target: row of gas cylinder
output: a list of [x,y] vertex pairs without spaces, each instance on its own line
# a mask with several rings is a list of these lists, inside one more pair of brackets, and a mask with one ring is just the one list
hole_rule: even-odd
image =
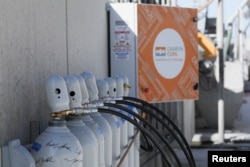
[[[197,167],[189,145],[179,128],[175,124],[165,113],[153,105],[137,98],[127,96],[130,88],[127,77],[122,75],[98,80],[89,72],[84,72],[79,75],[68,75],[64,77],[57,75],[50,76],[46,83],[46,95],[52,118],[44,132],[39,135],[30,148],[30,152],[23,148],[18,140],[11,141],[8,146],[2,148],[3,167],[17,167],[21,166],[30,167],[140,167],[140,162],[139,147],[147,151],[152,151],[156,147],[160,154],[165,166],[177,166],[182,167],[183,163],[171,144],[174,140],[183,152],[190,167]],[[140,143],[139,129],[143,143]],[[168,133],[163,133],[162,129]],[[153,123],[157,123],[156,127]]]
[[[40,134],[36,140],[32,144],[31,153],[35,160],[36,167],[114,167],[118,166],[125,167],[139,167],[139,154],[140,140],[138,131],[134,126],[123,118],[108,113],[99,113],[98,107],[102,107],[104,111],[112,110],[122,114],[129,118],[134,119],[132,115],[118,109],[104,106],[105,102],[113,103],[113,99],[118,99],[123,96],[128,96],[129,88],[128,78],[122,75],[96,80],[94,75],[89,72],[84,72],[79,75],[68,75],[64,77],[57,75],[50,76],[46,83],[46,93],[49,106],[51,110],[51,114],[52,118],[44,132]],[[135,107],[123,105],[125,107],[136,113],[137,111]]]

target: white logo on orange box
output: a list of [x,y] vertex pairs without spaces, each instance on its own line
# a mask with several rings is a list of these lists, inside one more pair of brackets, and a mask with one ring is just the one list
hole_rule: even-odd
[[154,42],[153,56],[154,64],[159,74],[163,77],[168,79],[172,79],[178,76],[180,73],[184,65],[185,61],[185,48],[184,43],[181,37],[178,32],[177,33],[174,29],[169,28],[162,30],[157,36],[155,41]]

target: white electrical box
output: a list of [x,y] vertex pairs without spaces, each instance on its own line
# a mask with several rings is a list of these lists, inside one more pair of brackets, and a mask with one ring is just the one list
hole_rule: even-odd
[[156,102],[177,101],[189,99],[198,99],[199,95],[198,88],[198,62],[197,21],[197,9],[187,8],[172,7],[148,4],[124,3],[111,3],[109,7],[110,15],[110,60],[111,76],[123,74],[128,76],[132,87],[129,95],[151,102]]

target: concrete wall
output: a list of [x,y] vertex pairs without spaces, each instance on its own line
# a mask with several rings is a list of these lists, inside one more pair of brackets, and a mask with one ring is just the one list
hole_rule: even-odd
[[106,0],[67,0],[67,14],[68,46],[68,67],[70,73],[80,73],[84,70],[89,70],[95,74],[97,78],[102,78],[107,75],[108,70],[107,65],[108,61],[107,54],[107,41],[107,23],[106,4]]
[[46,78],[53,74],[65,75],[69,73],[80,73],[86,70],[93,72],[98,77],[102,77],[107,76],[107,25],[105,5],[105,0],[33,0],[0,0],[0,98],[0,145],[6,144],[10,139],[21,138],[22,145],[30,142],[30,122],[38,120],[41,124],[41,132],[46,128],[50,112],[47,106],[44,89]]

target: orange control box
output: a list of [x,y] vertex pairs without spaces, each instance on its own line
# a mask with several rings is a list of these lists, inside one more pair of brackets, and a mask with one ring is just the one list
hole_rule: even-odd
[[198,86],[198,62],[197,19],[197,10],[189,8],[168,7],[166,6],[142,4],[111,4],[111,18],[110,28],[111,40],[110,47],[111,53],[111,75],[124,74],[128,76],[132,86],[131,95],[150,102],[158,102],[177,101],[191,99],[198,99],[199,95]]

